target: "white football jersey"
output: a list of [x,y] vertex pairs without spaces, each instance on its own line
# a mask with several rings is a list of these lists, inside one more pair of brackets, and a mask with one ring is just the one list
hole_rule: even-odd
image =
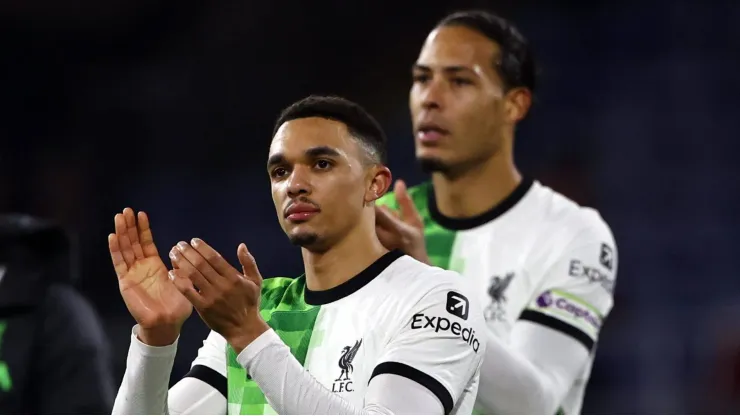
[[[454,219],[443,216],[437,209],[431,184],[427,183],[410,189],[410,194],[424,221],[427,247],[430,258],[435,265],[459,272],[475,286],[476,300],[484,305],[484,313],[489,329],[507,342],[516,321],[524,320],[537,323],[569,335],[584,345],[591,352],[591,359],[572,386],[560,406],[561,413],[576,414],[580,412],[600,329],[613,304],[613,292],[617,268],[616,247],[610,228],[595,210],[583,207],[535,181],[524,181],[511,195],[491,210],[475,218]],[[380,203],[397,208],[394,196],[386,196]]]
[[[313,292],[305,286],[305,279],[272,278],[264,280],[261,311],[264,319],[290,348],[293,354],[309,373],[324,386],[359,407],[363,407],[365,392],[372,378],[381,374],[394,374],[414,380],[431,391],[439,399],[447,414],[470,414],[473,409],[479,381],[479,372],[485,348],[485,338],[478,335],[486,329],[481,305],[467,281],[455,273],[426,265],[395,251],[387,254],[354,278],[330,290]],[[217,388],[228,397],[228,414],[274,414],[273,407],[237,361],[237,357],[221,336],[212,331],[200,351],[188,376],[198,378]],[[227,379],[227,389],[223,384],[223,374]]]

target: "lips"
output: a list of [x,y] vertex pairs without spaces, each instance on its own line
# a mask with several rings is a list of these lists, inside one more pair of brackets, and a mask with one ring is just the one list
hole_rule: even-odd
[[295,221],[304,221],[309,219],[315,215],[320,212],[319,208],[312,204],[304,202],[296,202],[289,205],[285,212],[285,216],[288,220]]
[[437,124],[432,122],[422,122],[417,128],[416,138],[423,144],[434,144],[438,142],[445,136],[449,134],[449,131],[443,128]]

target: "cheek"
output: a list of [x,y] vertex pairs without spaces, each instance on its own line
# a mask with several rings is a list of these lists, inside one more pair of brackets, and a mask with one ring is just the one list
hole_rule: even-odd
[[419,98],[420,94],[419,89],[415,84],[410,88],[409,93],[409,105],[413,107],[414,106],[419,102]]
[[409,109],[412,119],[412,124],[415,119],[416,119],[418,114],[419,114],[419,105],[418,105],[416,100],[415,100],[413,92],[410,94],[409,103]]
[[498,125],[501,115],[501,108],[497,103],[485,100],[475,99],[466,104],[458,119],[460,121],[459,126],[467,132],[466,136],[487,136],[494,133],[494,128]]
[[[409,89],[408,101],[410,112],[415,116],[419,114],[423,111],[424,104],[427,97],[427,92],[424,86],[415,84]],[[448,97],[442,96],[435,94],[436,98],[443,101],[447,101]]]
[[331,201],[331,205],[337,210],[344,211],[339,214],[346,214],[346,211],[355,205],[355,201],[360,200],[364,198],[364,184],[357,176],[356,172],[348,171],[334,177],[332,181],[331,187],[325,188],[333,190],[328,194],[324,195],[325,199]]
[[279,186],[273,185],[272,188],[272,197],[273,201],[278,217],[282,223],[282,214],[284,198],[284,192],[282,192]]
[[272,183],[271,190],[272,197],[275,207],[279,207],[282,201],[281,202],[280,190],[278,186]]

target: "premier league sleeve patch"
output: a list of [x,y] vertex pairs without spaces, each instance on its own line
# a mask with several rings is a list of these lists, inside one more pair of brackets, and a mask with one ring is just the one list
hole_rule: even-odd
[[548,290],[537,296],[523,313],[520,319],[536,322],[572,336],[581,342],[590,350],[598,336],[603,321],[603,317],[598,310],[587,302],[574,295],[558,290]]

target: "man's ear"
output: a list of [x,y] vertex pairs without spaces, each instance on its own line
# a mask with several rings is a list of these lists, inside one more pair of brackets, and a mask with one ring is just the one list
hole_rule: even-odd
[[532,96],[531,91],[525,88],[515,88],[507,93],[504,106],[506,117],[510,123],[515,124],[524,119],[528,113],[532,103]]
[[392,175],[390,169],[383,165],[376,165],[369,170],[368,175],[368,183],[369,185],[365,194],[365,204],[371,203],[378,199],[388,192],[392,182]]

